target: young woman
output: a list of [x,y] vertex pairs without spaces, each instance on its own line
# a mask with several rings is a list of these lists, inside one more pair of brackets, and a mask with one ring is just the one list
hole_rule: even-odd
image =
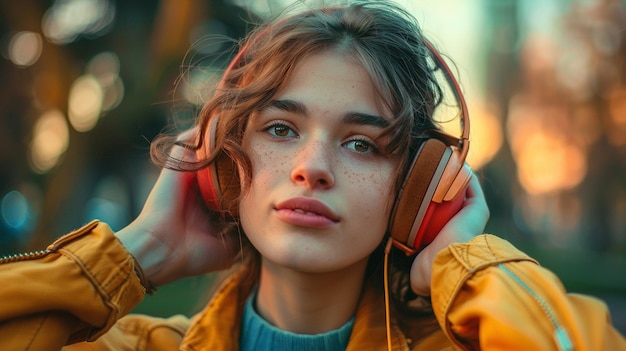
[[[626,349],[626,340],[611,326],[606,307],[599,300],[565,293],[558,279],[508,243],[492,235],[481,235],[489,214],[477,178],[470,176],[462,207],[429,244],[415,256],[390,247],[391,218],[397,217],[398,198],[411,186],[406,182],[409,172],[420,179],[426,168],[411,166],[429,138],[441,137],[431,117],[441,98],[440,82],[435,79],[433,56],[413,18],[399,8],[384,1],[359,1],[345,7],[310,10],[281,20],[252,33],[202,112],[197,127],[173,139],[163,138],[154,143],[153,157],[164,168],[138,218],[116,234],[98,220],[57,240],[44,251],[4,260],[0,266],[0,302],[0,342],[6,350],[382,350],[484,349],[489,350],[577,350]],[[164,319],[126,314],[153,288],[183,277],[223,270],[225,277],[205,309],[190,320],[181,316]],[[390,267],[386,267],[384,256],[391,251]]]

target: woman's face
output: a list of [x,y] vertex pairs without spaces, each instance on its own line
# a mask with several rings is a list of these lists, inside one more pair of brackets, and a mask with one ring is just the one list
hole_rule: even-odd
[[364,68],[346,56],[329,51],[311,56],[301,61],[288,84],[273,100],[269,107],[250,118],[242,145],[252,161],[252,182],[240,205],[240,215],[243,227],[249,239],[264,258],[278,265],[305,272],[328,272],[363,263],[380,243],[386,230],[390,208],[390,192],[394,181],[395,159],[379,151],[387,140],[379,137],[391,118],[390,113],[383,109],[373,84]]

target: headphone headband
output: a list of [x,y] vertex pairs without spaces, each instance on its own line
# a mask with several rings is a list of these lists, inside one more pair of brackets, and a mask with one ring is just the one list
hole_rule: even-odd
[[454,93],[458,102],[459,102],[461,110],[461,120],[462,134],[460,138],[457,138],[459,149],[469,149],[469,144],[466,148],[463,144],[469,142],[469,137],[470,125],[468,109],[460,85],[452,72],[450,68],[441,55],[428,40],[422,37],[423,42],[435,59],[439,67],[443,69],[445,77],[449,85],[453,87]]

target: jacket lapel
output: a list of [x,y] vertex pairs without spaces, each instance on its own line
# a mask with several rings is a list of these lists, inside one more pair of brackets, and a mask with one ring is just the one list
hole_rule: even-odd
[[250,280],[243,279],[246,275],[246,270],[240,270],[227,279],[223,283],[204,310],[193,318],[191,327],[186,334],[181,345],[181,350],[198,351],[216,351],[223,350],[228,351],[237,350],[239,347],[239,339],[241,319],[245,302],[251,292],[253,286]]
[[[225,350],[230,351],[239,349],[239,339],[241,320],[245,303],[253,288],[253,282],[244,278],[247,274],[245,270],[240,270],[227,279],[221,286],[204,310],[194,317],[181,346],[181,350],[188,351],[214,351]],[[346,351],[366,350],[387,350],[387,338],[385,320],[384,297],[374,289],[371,285],[367,285],[359,303],[352,333]],[[408,350],[406,339],[395,323],[392,323],[392,342],[393,350]]]

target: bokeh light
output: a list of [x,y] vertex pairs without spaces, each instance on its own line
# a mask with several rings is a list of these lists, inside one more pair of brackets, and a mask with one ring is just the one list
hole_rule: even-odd
[[96,79],[102,90],[102,95],[101,107],[102,113],[116,108],[120,104],[124,96],[124,84],[119,74],[120,70],[120,64],[118,56],[112,52],[102,52],[91,59],[87,64],[85,70],[86,74],[92,76]]
[[85,222],[92,220],[93,218],[97,218],[105,222],[114,230],[119,230],[129,221],[128,214],[129,207],[127,194],[128,190],[125,183],[117,176],[112,175],[106,176],[99,180],[93,192],[93,196],[87,201],[83,214]]
[[210,67],[197,67],[192,69],[186,74],[186,78],[180,86],[182,95],[186,101],[195,105],[198,106],[202,105],[212,94],[216,85],[221,77],[221,70]]
[[570,189],[578,185],[585,176],[587,165],[585,155],[581,149],[558,135],[551,134],[546,131],[538,131],[529,135],[525,135],[517,153],[518,178],[526,191],[531,194],[550,193]]
[[70,90],[68,108],[68,116],[70,123],[75,130],[81,132],[86,132],[94,128],[97,123],[101,113],[104,95],[102,87],[93,75],[83,75],[75,80]]
[[467,163],[475,170],[480,169],[491,161],[501,148],[504,141],[504,137],[500,121],[495,114],[485,108],[472,105],[469,109],[471,122],[470,127],[470,131],[471,147],[467,159]]
[[30,210],[29,209],[29,205],[25,196],[21,192],[14,190],[3,196],[0,205],[0,211],[3,222],[9,227],[18,231],[22,229],[26,224],[29,217]]
[[26,67],[34,64],[39,58],[42,52],[43,45],[41,36],[37,33],[26,31],[22,31],[14,34],[9,43],[8,51],[8,55],[11,61],[18,66]]
[[583,180],[587,172],[586,152],[582,145],[574,142],[576,139],[568,136],[567,130],[559,128],[561,117],[569,116],[562,108],[554,106],[550,108],[546,106],[539,107],[520,96],[511,100],[509,108],[509,118],[507,122],[507,135],[510,142],[514,161],[517,166],[517,176],[523,188],[530,194],[552,193],[573,188]]
[[65,117],[59,110],[50,110],[43,114],[36,122],[33,130],[33,134],[30,146],[30,159],[33,170],[38,173],[44,173],[48,171],[56,165],[63,154],[67,149],[69,144],[69,131]]
[[52,6],[45,13],[42,20],[42,29],[45,35],[51,42],[59,44],[66,44],[72,42],[81,35],[92,37],[100,36],[105,33],[111,26],[115,18],[115,7],[110,1],[104,0],[56,0]]

